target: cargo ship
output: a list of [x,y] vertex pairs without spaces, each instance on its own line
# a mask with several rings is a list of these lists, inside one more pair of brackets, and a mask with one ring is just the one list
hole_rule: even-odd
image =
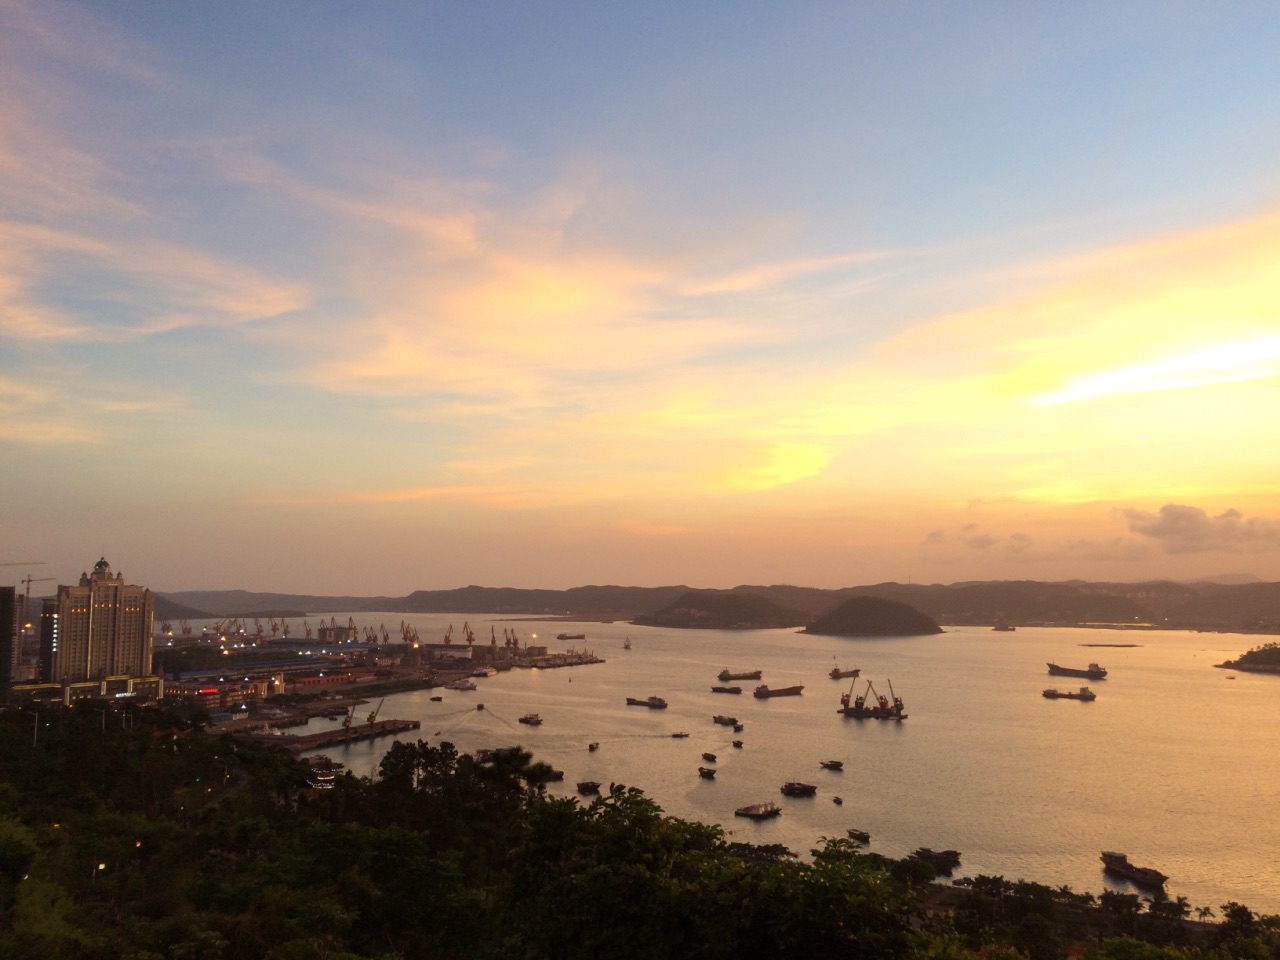
[[890,680],[889,685],[891,699],[877,693],[869,679],[863,694],[853,698],[853,685],[840,699],[841,705],[837,712],[847,717],[858,719],[893,720],[906,720],[905,706],[902,700],[894,694]]
[[1054,663],[1047,663],[1049,675],[1079,677],[1094,680],[1100,680],[1106,677],[1108,671],[1095,662],[1092,662],[1085,669],[1064,667]]
[[1096,694],[1091,691],[1087,686],[1081,686],[1078,691],[1060,691],[1055,688],[1045,689],[1042,694],[1045,698],[1052,699],[1067,699],[1090,702],[1096,699]]
[[666,700],[657,696],[651,696],[645,699],[627,697],[625,702],[629,705],[634,705],[645,706],[654,709],[665,709],[668,705]]
[[1112,851],[1103,851],[1101,855],[1105,870],[1125,878],[1138,885],[1155,888],[1162,888],[1168,877],[1154,868],[1136,866],[1129,862],[1126,854]]
[[758,670],[747,672],[734,673],[725,668],[716,677],[723,682],[737,680],[759,680],[762,676],[762,670]]
[[857,678],[860,674],[860,668],[855,668],[847,670],[842,670],[835,666],[829,673],[830,678],[834,680],[849,678]]
[[804,688],[801,685],[772,689],[766,685],[760,685],[753,692],[754,698],[767,698],[783,696],[799,696]]

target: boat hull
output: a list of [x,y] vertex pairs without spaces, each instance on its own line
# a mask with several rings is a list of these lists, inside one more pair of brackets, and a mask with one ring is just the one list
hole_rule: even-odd
[[753,696],[760,699],[784,696],[800,696],[804,688],[803,685],[772,689],[765,685],[761,685],[754,690]]
[[1096,665],[1091,665],[1087,668],[1074,668],[1066,667],[1053,663],[1047,663],[1049,675],[1076,677],[1094,680],[1100,680],[1106,678],[1107,670]]

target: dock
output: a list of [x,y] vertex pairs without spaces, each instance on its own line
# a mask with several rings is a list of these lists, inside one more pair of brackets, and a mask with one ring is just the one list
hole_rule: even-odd
[[322,748],[337,746],[418,729],[421,725],[420,721],[388,719],[372,723],[354,724],[349,728],[337,728],[312,734],[271,736],[263,739],[276,743],[294,753],[300,753]]

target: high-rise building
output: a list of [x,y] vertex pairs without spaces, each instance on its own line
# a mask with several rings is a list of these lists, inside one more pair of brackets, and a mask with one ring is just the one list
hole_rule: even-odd
[[18,630],[15,612],[16,589],[12,587],[0,586],[0,704],[7,701],[18,656]]
[[118,676],[144,677],[150,674],[152,661],[153,599],[149,588],[124,583],[123,575],[113,575],[109,564],[103,557],[95,565],[91,574],[83,574],[77,586],[59,585],[56,596],[45,600],[40,625],[39,677],[43,682],[64,684],[101,680]]

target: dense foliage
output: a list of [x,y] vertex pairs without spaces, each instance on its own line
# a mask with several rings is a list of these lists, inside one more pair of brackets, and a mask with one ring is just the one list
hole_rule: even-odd
[[1280,956],[1275,926],[1236,903],[1222,906],[1222,921],[1199,930],[1187,924],[1185,900],[1143,907],[1138,899],[1105,894],[1100,905],[1063,891],[983,877],[967,892],[934,886],[920,864],[862,855],[846,841],[829,841],[805,863],[774,850],[726,844],[719,828],[670,818],[637,790],[616,786],[589,804],[544,795],[551,770],[517,747],[497,751],[483,763],[447,744],[394,743],[372,780],[339,775],[332,789],[314,790],[312,768],[275,747],[208,735],[191,712],[82,703],[74,707],[0,713],[0,957],[19,959],[114,960],[300,960],[304,958],[663,958],[870,957],[883,958],[1058,957],[1073,940],[1098,960]]

